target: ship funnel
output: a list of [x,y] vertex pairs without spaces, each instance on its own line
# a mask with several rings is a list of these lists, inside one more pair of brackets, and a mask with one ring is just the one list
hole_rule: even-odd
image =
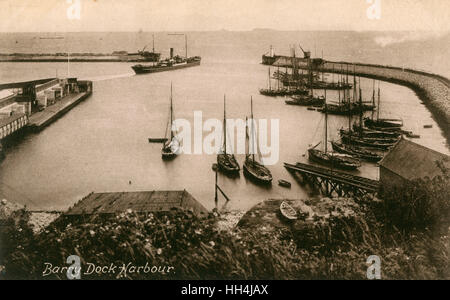
[[295,48],[293,47],[292,46],[290,50],[291,54],[291,57],[295,57]]
[[170,48],[170,58],[172,59],[174,55],[174,48]]

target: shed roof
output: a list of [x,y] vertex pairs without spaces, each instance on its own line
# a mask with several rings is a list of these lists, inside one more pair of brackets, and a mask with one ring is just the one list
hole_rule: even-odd
[[207,214],[208,210],[187,192],[186,190],[181,191],[152,191],[130,192],[104,193],[92,193],[73,206],[65,215],[80,215],[103,214],[111,214],[124,212],[129,209],[137,213],[150,212],[169,211],[174,208],[187,209],[191,209],[197,215]]
[[437,163],[442,163],[445,167],[450,169],[450,158],[449,156],[426,147],[402,138],[380,162],[380,166],[385,168],[406,179],[409,180],[427,177],[432,178],[438,175],[442,175],[442,172]]

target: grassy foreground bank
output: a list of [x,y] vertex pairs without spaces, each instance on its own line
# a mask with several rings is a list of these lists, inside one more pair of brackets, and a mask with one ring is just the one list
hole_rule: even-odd
[[1,279],[66,279],[65,271],[43,276],[46,264],[59,267],[68,266],[66,260],[69,255],[78,255],[81,259],[81,267],[86,269],[90,263],[98,266],[131,264],[137,266],[151,265],[160,267],[160,272],[132,272],[82,275],[82,279],[114,279],[118,278],[141,279],[366,279],[367,266],[366,261],[370,255],[378,255],[381,259],[381,279],[450,279],[450,240],[449,236],[450,190],[449,177],[448,173],[432,180],[421,180],[396,191],[385,191],[384,201],[361,201],[350,215],[340,214],[338,205],[324,218],[315,217],[311,222],[304,216],[302,220],[271,230],[265,230],[265,223],[255,227],[239,226],[231,230],[222,230],[217,226],[218,214],[212,214],[206,219],[198,219],[188,211],[174,211],[164,214],[138,215],[131,211],[108,217],[93,216],[80,219],[59,218],[40,233],[34,233],[27,221],[29,213],[20,210],[2,227],[0,253]]

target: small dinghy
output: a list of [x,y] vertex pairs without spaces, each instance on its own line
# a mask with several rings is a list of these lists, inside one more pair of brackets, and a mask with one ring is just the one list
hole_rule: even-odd
[[285,180],[281,179],[279,181],[278,179],[278,184],[283,187],[289,188],[291,187],[291,183]]
[[280,211],[282,215],[286,218],[290,220],[296,220],[297,218],[297,213],[287,202],[283,201],[280,206]]

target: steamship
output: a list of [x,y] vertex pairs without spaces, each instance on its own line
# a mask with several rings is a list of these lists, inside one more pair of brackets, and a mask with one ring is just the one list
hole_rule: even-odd
[[173,48],[170,48],[170,57],[160,61],[156,64],[152,65],[145,65],[139,64],[132,66],[132,68],[136,74],[142,74],[169,71],[184,68],[196,66],[200,65],[201,60],[201,56],[186,57],[182,57],[178,55],[174,56],[173,53],[174,53]]

